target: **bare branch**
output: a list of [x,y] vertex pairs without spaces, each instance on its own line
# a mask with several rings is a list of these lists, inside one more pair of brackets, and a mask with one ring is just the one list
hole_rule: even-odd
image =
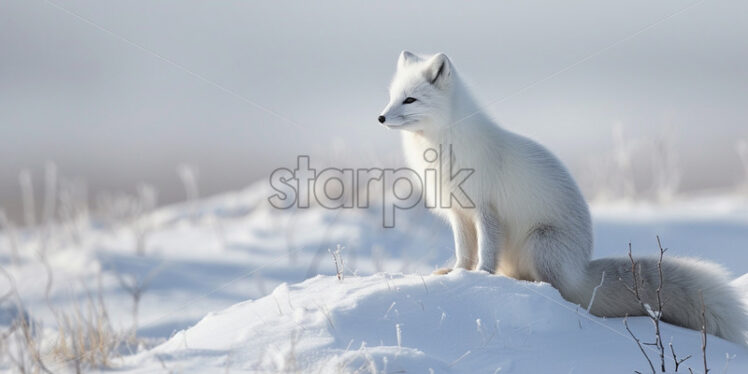
[[148,289],[151,282],[155,277],[162,270],[163,266],[157,266],[149,271],[144,277],[140,278],[133,275],[127,279],[117,271],[114,271],[116,277],[120,285],[131,297],[133,301],[132,312],[132,316],[131,339],[134,340],[137,336],[139,305],[143,295]]
[[[657,262],[657,267],[658,283],[655,292],[656,306],[654,309],[651,304],[651,293],[644,289],[644,279],[642,275],[641,263],[635,260],[632,253],[631,243],[629,243],[628,257],[631,263],[632,285],[623,285],[633,296],[653,324],[655,331],[655,338],[654,342],[644,342],[636,341],[640,348],[644,345],[656,347],[660,361],[660,372],[667,372],[665,360],[665,348],[663,343],[661,327],[661,322],[665,303],[662,296],[662,292],[665,284],[664,278],[663,263],[664,255],[668,248],[663,248],[659,235],[657,238],[657,242],[659,250],[659,256]],[[671,342],[670,347],[676,369],[676,372],[681,363],[691,356],[678,360]],[[642,296],[647,297],[647,300],[642,299]]]
[[656,289],[657,307],[658,309],[653,317],[652,313],[648,313],[655,326],[656,332],[656,341],[661,363],[661,371],[666,373],[665,362],[665,350],[662,341],[660,326],[660,322],[662,315],[663,303],[661,293],[664,284],[663,277],[663,272],[662,268],[663,258],[666,249],[663,249],[659,236],[656,236],[659,250],[660,252],[657,264],[659,280],[658,288]]
[[675,372],[678,372],[679,366],[685,361],[690,358],[691,358],[691,354],[682,359],[678,359],[672,343],[672,341],[669,345],[672,355],[675,366]]
[[333,259],[336,269],[337,276],[338,280],[342,281],[344,276],[343,271],[344,273],[344,264],[341,252],[341,250],[345,248],[339,244],[336,247],[335,252],[328,248],[328,251],[331,255]]
[[704,370],[704,374],[708,374],[709,371],[707,363],[706,350],[707,346],[706,317],[705,316],[706,309],[703,297],[703,294],[700,290],[699,294],[702,306],[701,316],[702,318],[702,326],[701,330],[702,340],[702,353]]
[[600,284],[594,287],[590,301],[586,310],[589,314],[591,309],[591,308],[595,300],[596,295],[599,288],[602,287],[604,282],[606,274],[604,270],[602,273]]
[[623,322],[626,329],[636,343],[642,353],[646,359],[651,369],[653,374],[657,372],[656,371],[653,364],[648,356],[645,351],[640,340],[638,339],[629,327],[627,320],[628,320],[628,316],[627,314],[624,318]]

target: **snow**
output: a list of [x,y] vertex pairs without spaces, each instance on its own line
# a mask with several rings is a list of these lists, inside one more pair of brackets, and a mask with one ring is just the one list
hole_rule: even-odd
[[[447,225],[422,207],[398,212],[395,229],[381,228],[381,208],[332,210],[320,208],[277,210],[266,203],[270,192],[263,182],[241,191],[167,207],[139,217],[138,222],[148,227],[144,254],[135,253],[136,236],[132,224],[95,217],[90,221],[25,230],[6,230],[0,233],[0,263],[13,282],[0,278],[0,297],[14,285],[30,318],[45,328],[44,348],[53,345],[57,321],[54,314],[85,304],[89,294],[102,294],[114,330],[128,333],[137,320],[138,344],[121,347],[110,370],[129,372],[175,371],[180,372],[211,372],[228,368],[231,372],[277,371],[326,372],[392,372],[480,372],[495,373],[558,372],[590,373],[648,371],[648,365],[619,319],[600,319],[563,300],[551,286],[463,270],[444,276],[430,276],[432,270],[452,264],[452,235]],[[669,255],[696,256],[719,263],[738,275],[748,273],[748,202],[744,197],[729,195],[679,200],[665,206],[638,204],[593,205],[596,257],[624,256],[631,241],[635,255],[656,254],[656,235],[660,235]],[[729,362],[728,373],[748,372],[748,349],[709,336],[709,365],[719,373]],[[695,355],[683,365],[700,368],[700,333],[665,324],[665,342],[672,341],[679,356]],[[646,342],[652,339],[652,326],[647,318],[630,318],[629,327]],[[8,298],[0,299],[0,327],[4,332],[18,312]],[[330,252],[341,244],[344,279],[339,282]],[[54,372],[73,371],[69,363],[49,355],[46,362]],[[136,314],[127,286],[142,285],[144,290]],[[733,281],[748,293],[748,274]],[[18,261],[10,255],[14,237],[18,241]],[[38,253],[44,253],[52,273],[48,273]],[[10,361],[0,356],[0,369],[11,367]]]
[[[381,273],[363,277],[350,277],[340,281],[335,276],[317,276],[296,285],[282,284],[266,297],[237,304],[222,311],[211,313],[191,328],[179,332],[164,344],[127,360],[124,368],[151,367],[162,362],[171,370],[182,372],[201,372],[227,369],[233,372],[339,372],[391,372],[488,373],[504,372],[527,373],[560,372],[605,373],[630,373],[635,369],[646,371],[647,365],[619,319],[604,319],[595,317],[567,302],[549,284],[526,282],[480,272],[456,271],[444,276],[425,276]],[[746,349],[710,336],[708,360],[723,366],[726,354],[737,356],[729,362],[734,373],[748,370]],[[663,331],[663,341],[673,341],[679,354],[700,357],[700,337],[698,332],[665,324]],[[629,324],[637,335],[645,340],[652,336],[651,322],[644,317],[630,318]]]

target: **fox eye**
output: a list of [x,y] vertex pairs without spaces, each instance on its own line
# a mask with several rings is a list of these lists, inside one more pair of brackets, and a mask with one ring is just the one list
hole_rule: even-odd
[[414,102],[418,100],[412,97],[408,97],[401,103],[405,104],[409,104]]

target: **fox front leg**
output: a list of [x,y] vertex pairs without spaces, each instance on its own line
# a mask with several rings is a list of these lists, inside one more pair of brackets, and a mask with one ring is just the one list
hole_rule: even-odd
[[465,215],[456,213],[452,215],[450,222],[452,227],[455,245],[455,250],[456,262],[454,268],[460,268],[470,270],[475,267],[475,258],[477,253],[476,228],[475,224]]
[[495,213],[488,209],[480,209],[477,213],[475,229],[477,238],[478,256],[478,264],[477,269],[492,274],[496,273],[498,257],[500,249],[502,235],[499,220]]
[[[476,238],[475,223],[466,215],[458,213],[452,213],[450,216],[450,224],[453,232],[454,240],[456,261],[454,269],[460,268],[470,270],[475,267],[475,260],[477,253],[477,243]],[[448,274],[453,268],[443,268],[435,271],[434,274]]]

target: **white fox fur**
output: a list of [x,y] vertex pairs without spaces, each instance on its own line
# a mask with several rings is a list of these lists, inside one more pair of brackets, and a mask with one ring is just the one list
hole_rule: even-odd
[[[548,282],[560,291],[563,297],[586,308],[596,285],[600,284],[603,270],[605,278],[594,299],[591,312],[597,316],[620,317],[646,313],[626,287],[632,285],[631,261],[627,258],[610,258],[591,261],[593,238],[588,207],[574,180],[559,160],[544,147],[534,141],[501,128],[482,111],[459,77],[452,63],[445,54],[423,57],[404,51],[399,57],[396,73],[390,88],[390,101],[378,119],[388,128],[401,129],[406,157],[413,170],[420,172],[447,167],[444,160],[431,163],[424,158],[425,150],[451,147],[452,157],[448,160],[451,170],[470,169],[476,171],[460,186],[475,206],[462,207],[454,202],[450,208],[436,208],[437,212],[447,218],[451,224],[455,240],[456,268],[474,269],[503,274],[517,279]],[[663,262],[664,283],[662,293],[664,300],[663,321],[697,330],[701,328],[701,294],[706,308],[706,332],[746,345],[748,314],[737,290],[729,285],[727,272],[717,265],[688,258],[668,257]],[[659,283],[656,258],[640,258],[643,302],[656,307],[655,289]],[[448,196],[455,182],[447,178],[440,185],[437,195]]]

